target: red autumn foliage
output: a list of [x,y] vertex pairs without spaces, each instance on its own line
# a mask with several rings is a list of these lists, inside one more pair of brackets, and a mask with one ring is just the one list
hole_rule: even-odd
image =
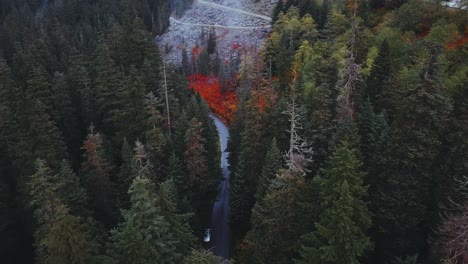
[[466,43],[468,43],[468,25],[465,29],[464,36],[459,39],[456,41],[451,42],[447,42],[445,46],[447,48],[445,49],[451,50],[464,45]]
[[211,109],[213,113],[220,117],[229,123],[231,121],[234,112],[236,108],[236,104],[237,100],[235,92],[230,89],[223,93],[221,87],[220,83],[218,78],[214,76],[206,76],[198,74],[195,74],[188,77],[189,87],[192,91],[199,93],[201,97],[205,100]]

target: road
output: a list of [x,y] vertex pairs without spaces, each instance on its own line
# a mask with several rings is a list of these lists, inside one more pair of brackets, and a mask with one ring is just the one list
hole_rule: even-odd
[[213,119],[217,128],[222,152],[220,165],[223,173],[224,179],[220,184],[220,190],[219,195],[213,206],[211,225],[211,236],[213,249],[212,250],[215,255],[229,259],[230,237],[229,219],[230,213],[229,197],[230,187],[229,179],[230,175],[228,168],[227,158],[229,154],[226,150],[229,133],[228,129],[222,121],[213,115],[209,116]]
[[189,23],[183,22],[175,18],[171,17],[170,16],[170,21],[173,22],[180,24],[187,25],[195,26],[208,27],[222,28],[231,29],[257,29],[270,28],[270,25],[260,26],[251,27],[235,26],[229,26],[217,25],[207,24],[193,23]]
[[272,18],[264,15],[253,13],[235,8],[230,7],[222,5],[217,4],[215,3],[202,0],[197,0],[198,2],[198,3],[221,9],[225,9],[226,10],[243,14],[259,18],[266,20],[270,22],[272,21]]

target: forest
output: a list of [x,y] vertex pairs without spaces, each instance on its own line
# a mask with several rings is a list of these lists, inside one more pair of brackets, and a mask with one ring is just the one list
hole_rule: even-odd
[[[162,49],[155,44],[154,37],[167,31],[170,16],[180,16],[193,3],[189,0],[1,0],[0,5],[0,263],[101,264],[214,264],[218,263],[257,264],[468,264],[468,1],[461,0],[457,7],[446,7],[441,0],[278,0],[273,11],[271,29],[261,49],[253,53],[238,46],[231,47],[236,57],[229,61],[220,59],[216,51],[216,31],[205,31],[197,47],[188,47],[182,51],[180,66],[165,63]],[[229,261],[214,255],[203,242],[203,232],[210,220],[211,208],[218,194],[218,185],[225,179],[219,166],[221,150],[212,112],[229,125],[230,210],[231,244]]]

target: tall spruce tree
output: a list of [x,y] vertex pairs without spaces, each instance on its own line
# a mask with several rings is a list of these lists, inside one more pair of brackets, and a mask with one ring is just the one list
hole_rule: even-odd
[[36,229],[34,235],[36,259],[39,263],[47,263],[47,246],[44,242],[50,231],[57,223],[59,221],[69,213],[69,209],[63,202],[59,194],[62,187],[56,174],[49,167],[45,160],[37,159],[35,163],[36,173],[31,176],[29,184],[31,200],[30,203],[34,209],[34,217],[36,221]]
[[113,222],[113,218],[114,204],[112,200],[113,187],[111,180],[112,166],[106,157],[104,149],[102,136],[99,132],[95,131],[92,125],[89,130],[89,133],[84,142],[82,148],[84,151],[84,160],[82,163],[82,170],[85,175],[87,189],[96,218],[104,223],[104,224],[109,225]]
[[358,160],[355,149],[351,148],[347,141],[341,141],[334,149],[330,158],[326,163],[325,167],[321,171],[321,175],[314,179],[320,187],[321,209],[319,220],[315,225],[316,229],[313,234],[316,240],[312,247],[304,247],[300,253],[304,259],[302,263],[344,263],[355,264],[359,263],[359,259],[365,252],[371,248],[372,244],[366,232],[371,225],[371,217],[366,204],[364,200],[367,194],[367,187],[363,185],[365,172],[364,174],[361,170],[362,163]]
[[167,221],[161,214],[160,208],[156,206],[156,201],[149,189],[152,184],[149,179],[138,176],[134,180],[129,190],[131,198],[131,209],[122,212],[125,221],[119,225],[117,229],[112,230],[111,235],[111,245],[109,251],[109,255],[118,263],[133,263],[137,264],[150,263],[176,263],[180,256],[176,249],[177,242],[173,234],[169,232],[170,225]]

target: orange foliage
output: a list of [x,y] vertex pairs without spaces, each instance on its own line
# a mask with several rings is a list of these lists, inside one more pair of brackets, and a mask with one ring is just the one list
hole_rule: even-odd
[[468,43],[468,25],[465,29],[464,36],[459,39],[456,41],[451,42],[447,42],[445,46],[447,48],[445,49],[451,50],[464,45],[466,43]]
[[192,91],[199,93],[201,97],[205,100],[210,107],[212,112],[229,123],[231,121],[234,112],[236,108],[236,104],[237,100],[236,95],[232,90],[222,93],[221,86],[217,77],[213,76],[206,76],[198,74],[195,74],[188,77],[189,87]]

